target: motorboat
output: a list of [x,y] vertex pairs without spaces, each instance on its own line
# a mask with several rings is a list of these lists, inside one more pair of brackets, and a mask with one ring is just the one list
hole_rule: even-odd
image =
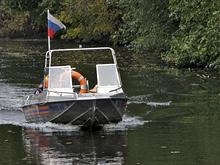
[[[103,126],[104,124],[117,123],[121,121],[125,112],[127,103],[127,97],[122,88],[122,84],[118,68],[114,49],[109,47],[97,47],[93,48],[82,48],[60,49],[56,49],[48,50],[45,55],[44,80],[42,84],[42,91],[33,93],[24,97],[22,108],[27,122],[38,123],[43,123],[47,122],[77,125],[84,127],[90,127]],[[69,52],[74,53],[78,51],[98,51],[100,50],[105,51],[111,54],[112,62],[103,64],[95,64],[96,71],[97,83],[93,89],[89,89],[88,80],[74,68],[70,65],[61,66],[52,64],[52,58],[54,59],[57,53]],[[76,79],[77,84],[74,83]]]

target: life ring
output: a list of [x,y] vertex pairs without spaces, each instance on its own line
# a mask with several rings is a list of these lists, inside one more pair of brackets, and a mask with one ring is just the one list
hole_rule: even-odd
[[[88,93],[88,90],[87,81],[79,72],[73,71],[71,73],[72,78],[79,81],[80,87],[81,88],[79,92],[80,93]],[[45,76],[44,83],[44,88],[48,88],[48,76],[49,75]]]
[[71,74],[72,78],[79,81],[80,87],[81,88],[79,92],[80,93],[88,93],[88,90],[87,81],[80,73],[76,71],[72,71]]

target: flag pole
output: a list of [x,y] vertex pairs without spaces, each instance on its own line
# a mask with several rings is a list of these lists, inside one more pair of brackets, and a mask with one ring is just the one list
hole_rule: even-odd
[[[49,71],[47,74],[46,72],[46,68],[49,67],[48,64],[48,60],[49,60],[49,64],[50,62],[51,52],[50,52],[49,53],[49,59],[48,58],[48,56],[46,57],[45,62],[44,74],[43,89],[47,88],[46,87],[46,79],[48,79]],[[48,28],[47,26],[48,33],[47,31],[48,35],[47,33],[48,37],[48,51],[51,51],[49,50],[51,49],[50,45],[50,41],[49,30],[49,20],[48,22],[49,18],[49,9],[47,9],[47,16]]]
[[[50,37],[48,32],[48,49],[49,51],[51,47],[50,46]],[[47,22],[49,19],[49,8],[47,11]],[[48,23],[48,28],[49,28],[49,21]],[[49,30],[49,29],[48,29],[48,30]]]

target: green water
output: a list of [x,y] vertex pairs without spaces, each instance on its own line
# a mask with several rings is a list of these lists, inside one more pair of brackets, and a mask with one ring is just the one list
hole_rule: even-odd
[[[220,76],[219,72],[187,69],[181,70],[166,67],[158,58],[148,55],[143,56],[120,50],[116,50],[116,54],[123,84],[123,87],[129,98],[128,106],[125,118],[122,122],[116,125],[108,125],[101,130],[96,132],[86,132],[82,131],[76,126],[72,126],[58,125],[50,123],[42,124],[30,124],[26,123],[20,108],[22,101],[22,97],[28,93],[32,93],[42,77],[44,62],[44,53],[47,49],[47,41],[11,41],[2,40],[0,43],[0,154],[0,164],[8,165],[19,164],[66,164],[100,164],[104,165],[109,164],[121,164],[132,165],[136,164],[157,165],[216,165],[220,163],[220,144],[219,140],[220,136],[220,89],[219,85],[220,81]],[[62,54],[57,56],[54,62],[64,64],[69,63],[87,77],[92,87],[96,83],[96,79],[93,75],[95,71],[93,64],[97,60],[93,54],[79,54],[76,56],[67,56]],[[73,43],[53,42],[53,46],[57,48],[70,47],[76,47]],[[100,51],[100,63],[104,63],[111,59]],[[80,63],[84,66],[79,67]]]

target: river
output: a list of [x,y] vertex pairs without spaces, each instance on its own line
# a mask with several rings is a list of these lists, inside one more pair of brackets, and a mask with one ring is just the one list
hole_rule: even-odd
[[[21,110],[22,100],[23,96],[33,92],[42,78],[44,63],[44,53],[47,49],[47,41],[37,40],[33,41],[23,40],[0,40],[0,154],[0,164],[8,165],[15,164],[39,164],[52,165],[83,164],[118,165],[122,164],[131,165],[139,164],[148,165],[166,165],[170,164],[179,165],[216,165],[220,163],[220,93],[220,76],[219,72],[200,70],[181,69],[169,68],[162,63],[160,59],[149,54],[141,55],[120,50],[116,50],[117,59],[124,89],[129,98],[127,110],[122,122],[115,124],[106,125],[102,130],[94,132],[81,131],[77,126],[64,125],[51,123],[39,124],[27,123]],[[91,63],[97,60],[91,55],[79,57],[67,57],[62,55],[55,60],[61,63],[69,62],[86,75],[96,71],[91,68]],[[74,44],[62,42],[53,41],[52,46],[57,48],[74,47]],[[91,86],[95,85],[95,78],[90,76]],[[110,60],[101,54],[101,61]],[[85,67],[77,68],[77,64],[85,64]]]

